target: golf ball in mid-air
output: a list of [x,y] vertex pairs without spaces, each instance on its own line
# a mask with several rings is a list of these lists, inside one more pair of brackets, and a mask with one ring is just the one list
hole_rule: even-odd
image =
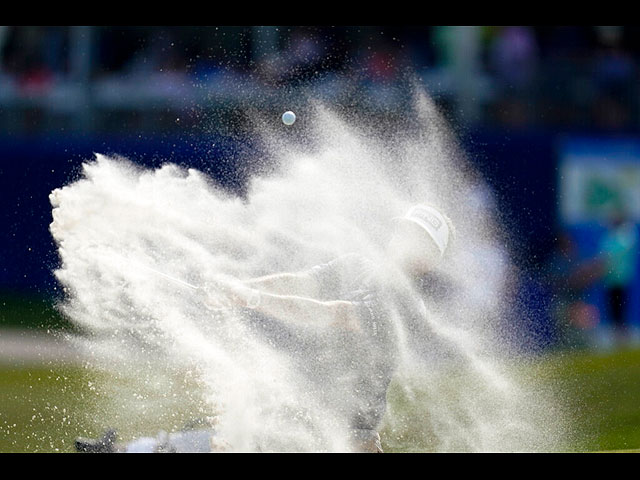
[[286,111],[282,116],[282,120],[285,125],[291,125],[295,122],[296,118],[296,115],[291,111]]

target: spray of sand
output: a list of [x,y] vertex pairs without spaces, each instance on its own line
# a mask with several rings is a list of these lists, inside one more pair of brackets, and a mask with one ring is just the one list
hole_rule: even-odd
[[141,419],[155,414],[170,422],[173,412],[187,409],[194,415],[217,414],[220,438],[234,451],[348,451],[350,447],[344,406],[354,398],[346,382],[333,382],[349,376],[354,363],[343,359],[341,345],[314,329],[274,331],[236,311],[212,308],[200,288],[221,273],[244,279],[276,272],[303,270],[354,251],[381,265],[392,221],[415,203],[432,203],[446,212],[456,226],[457,237],[452,254],[425,289],[422,334],[411,329],[399,313],[392,320],[396,334],[389,350],[399,357],[399,365],[389,395],[390,406],[383,421],[383,443],[392,450],[475,451],[554,450],[563,433],[548,399],[508,368],[515,361],[502,329],[510,306],[507,302],[513,271],[491,208],[489,191],[467,167],[430,99],[417,92],[413,112],[400,123],[371,125],[340,115],[317,103],[309,106],[304,132],[296,136],[262,124],[256,127],[265,148],[263,157],[250,159],[260,173],[251,179],[243,199],[221,190],[203,172],[167,164],[156,170],[142,169],[126,159],[100,156],[84,164],[80,179],[52,192],[53,218],[51,231],[59,249],[60,265],[55,274],[67,293],[60,307],[84,334],[75,339],[87,350],[91,363],[112,372],[114,380],[95,415],[117,409],[116,421],[141,428]]

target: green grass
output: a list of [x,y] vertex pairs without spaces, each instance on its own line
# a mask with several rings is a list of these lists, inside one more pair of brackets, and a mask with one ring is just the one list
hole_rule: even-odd
[[[0,366],[0,452],[73,452],[73,440],[78,436],[97,436],[107,426],[117,426],[126,438],[134,438],[144,424],[147,433],[178,426],[189,417],[189,412],[174,408],[170,416],[153,410],[136,412],[136,422],[130,423],[131,415],[119,414],[118,405],[105,406],[104,400],[113,391],[123,392],[123,380],[115,380],[103,373],[68,366],[32,367],[5,366]],[[607,354],[578,353],[549,356],[529,366],[540,380],[553,385],[566,411],[570,413],[576,444],[567,450],[596,451],[639,451],[640,442],[640,350],[625,350]],[[185,383],[176,387],[178,392],[190,391]],[[138,391],[137,395],[152,398],[154,393]],[[404,439],[409,445],[415,441],[410,435]],[[389,451],[406,451],[414,448],[396,448]]]
[[55,452],[72,450],[74,435],[86,431],[90,419],[86,418],[82,403],[91,393],[87,383],[83,381],[85,375],[80,369],[68,367],[60,367],[52,369],[43,367],[36,368],[0,366],[0,452]]
[[51,299],[44,296],[36,295],[26,295],[22,293],[13,293],[4,291],[0,293],[0,328],[5,327],[16,327],[30,329],[71,329],[71,325],[54,307]]
[[[33,366],[0,365],[0,452],[73,452],[73,440],[78,436],[97,436],[107,427],[117,427],[125,440],[141,434],[154,434],[160,429],[173,430],[188,421],[194,409],[203,409],[195,395],[186,402],[182,401],[186,392],[196,391],[188,379],[169,380],[162,384],[140,386],[125,377],[115,378],[109,374],[68,365]],[[571,451],[638,451],[640,447],[640,350],[628,349],[607,353],[579,352],[548,355],[523,367],[522,374],[551,389],[571,428],[570,442],[565,449]],[[0,326],[65,329],[69,325],[47,302],[37,298],[26,299],[15,296],[0,296]],[[398,443],[384,445],[388,451],[427,451],[434,448],[415,433],[424,426],[416,424],[407,427]],[[396,391],[390,394],[391,409],[417,408]],[[428,394],[419,392],[412,402],[428,403]],[[176,388],[171,394],[176,403],[166,402],[166,391]],[[152,405],[160,392],[165,396],[160,405]],[[117,403],[126,391],[127,402]],[[137,403],[136,398],[148,399]],[[421,404],[418,408],[429,410]]]
[[585,352],[557,355],[545,359],[539,366],[546,381],[556,384],[566,411],[571,413],[576,437],[582,444],[584,449],[591,451],[618,451],[640,449],[640,349],[629,349],[605,354],[596,354]]
[[125,442],[143,435],[156,435],[160,430],[176,431],[197,418],[210,416],[214,412],[207,411],[198,395],[199,389],[193,378],[181,372],[179,376],[174,373],[172,378],[156,376],[157,381],[148,382],[138,382],[130,370],[119,373],[91,370],[78,366],[52,365],[48,367],[35,367],[0,365],[0,452],[73,452],[76,437],[96,437],[101,435],[106,428],[116,428],[119,440]]
[[[528,385],[543,398],[552,398],[551,404],[535,406],[540,416],[539,428],[549,428],[549,436],[555,435],[555,419],[562,434],[556,448],[562,451],[615,451],[619,452],[640,451],[640,349],[622,349],[614,352],[600,353],[585,351],[553,353],[517,368],[516,374],[528,380]],[[413,419],[409,424],[401,424],[399,428],[388,422],[383,434],[387,439],[387,450],[396,452],[419,451],[432,451],[437,448],[437,436],[428,434],[432,428],[429,404],[446,404],[453,408],[470,402],[460,400],[460,395],[477,395],[472,385],[446,387],[456,381],[455,375],[448,375],[434,394],[414,388],[409,396],[402,389],[397,387],[391,389],[388,397],[391,409],[399,413],[396,417]],[[461,445],[447,445],[448,450],[465,450],[470,447],[464,444],[464,440],[459,440]],[[446,402],[442,402],[438,396],[445,393]],[[468,383],[471,377],[465,376],[462,381]]]

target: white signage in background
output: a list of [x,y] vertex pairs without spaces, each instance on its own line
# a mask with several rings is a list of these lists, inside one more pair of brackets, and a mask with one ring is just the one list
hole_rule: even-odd
[[601,142],[591,140],[583,143],[575,141],[567,142],[560,151],[559,180],[559,196],[560,220],[567,225],[606,221],[614,215],[621,215],[635,222],[640,222],[640,143],[625,141],[606,140]]

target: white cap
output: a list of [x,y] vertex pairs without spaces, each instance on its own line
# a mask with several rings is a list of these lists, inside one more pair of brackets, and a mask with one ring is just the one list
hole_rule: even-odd
[[450,223],[446,217],[436,209],[430,206],[419,204],[410,208],[408,212],[401,219],[409,221],[419,226],[428,233],[437,246],[441,256],[443,255],[449,243],[450,237],[452,233],[450,230]]

